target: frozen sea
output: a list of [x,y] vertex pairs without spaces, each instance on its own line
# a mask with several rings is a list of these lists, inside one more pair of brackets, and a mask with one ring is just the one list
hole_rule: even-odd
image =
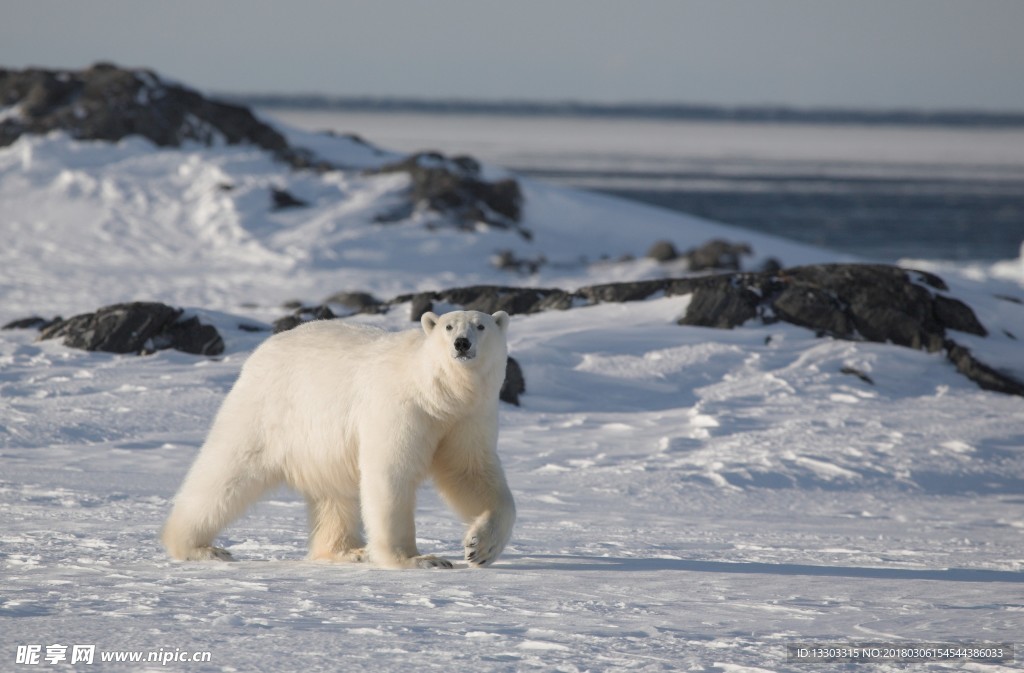
[[436,149],[448,153],[467,153],[527,175],[570,186],[600,191],[884,262],[907,258],[963,261],[992,261],[1016,258],[1024,237],[1024,127],[739,122],[604,117],[271,109],[265,113],[305,129],[358,133],[380,144],[405,151]]

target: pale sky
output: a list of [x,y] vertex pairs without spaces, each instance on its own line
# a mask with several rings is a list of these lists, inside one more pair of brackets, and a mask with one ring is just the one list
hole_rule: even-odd
[[0,30],[0,67],[19,68],[30,65],[81,68],[100,60],[150,68],[206,92],[313,93],[434,98],[565,100],[604,102],[664,102],[882,108],[968,108],[1024,111],[1024,0],[433,0],[175,0],[164,2],[133,0],[12,0],[5,4]]

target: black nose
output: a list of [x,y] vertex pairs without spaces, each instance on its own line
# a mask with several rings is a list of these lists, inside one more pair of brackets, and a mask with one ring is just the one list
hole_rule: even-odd
[[471,346],[470,340],[465,337],[460,337],[455,339],[454,344],[455,349],[460,353],[465,352],[469,350]]

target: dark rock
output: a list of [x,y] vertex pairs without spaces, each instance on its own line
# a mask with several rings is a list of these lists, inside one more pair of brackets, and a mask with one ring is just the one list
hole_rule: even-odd
[[[945,326],[937,316],[934,295],[926,288],[912,282],[905,270],[885,265],[830,264],[795,267],[776,274],[768,273],[739,274],[712,277],[694,289],[694,297],[682,324],[724,327],[735,327],[758,314],[769,320],[782,320],[839,338],[886,342],[932,351],[941,349],[945,339]],[[970,323],[960,312],[967,306],[953,310],[947,301],[938,313],[954,315],[961,326]]]
[[735,244],[722,240],[715,239],[700,246],[687,251],[682,255],[688,262],[690,271],[717,270],[724,270],[739,271],[741,267],[740,256],[752,255],[752,250],[748,244]]
[[577,292],[590,303],[616,303],[645,300],[659,292],[664,292],[666,288],[666,280],[653,280],[610,283],[584,287]]
[[91,351],[144,354],[170,348],[194,354],[217,355],[224,351],[224,342],[214,327],[203,324],[195,317],[180,321],[183,311],[160,303],[137,302],[104,307],[93,313],[83,314],[56,323],[42,330],[39,339],[63,338],[64,345]]
[[864,382],[874,386],[874,381],[869,375],[862,371],[849,366],[845,366],[840,369],[840,373],[848,375],[855,376]]
[[[926,288],[911,281],[906,270],[891,266],[877,265],[829,264],[798,267],[784,271],[779,277],[784,286],[813,289],[830,294],[843,307],[853,329],[866,341],[888,342],[933,352],[941,349],[945,340],[944,325],[936,318],[932,293]],[[830,324],[823,321],[816,325],[804,324],[832,335]],[[845,338],[853,337],[852,333],[835,335]]]
[[785,287],[773,302],[774,317],[787,322],[812,329],[821,334],[825,334],[841,338],[851,338],[853,334],[852,324],[846,312],[847,306],[833,293],[814,286],[790,285]]
[[338,317],[331,309],[330,307],[324,304],[315,306],[302,306],[296,309],[292,315],[286,316],[274,321],[273,326],[273,332],[275,334],[292,329],[306,322],[317,320],[330,320]]
[[655,260],[660,263],[664,263],[678,259],[678,252],[673,243],[666,241],[656,241],[648,250],[645,256]]
[[719,270],[739,271],[741,267],[740,260],[741,256],[753,254],[750,246],[746,244],[735,244],[722,240],[716,239],[680,254],[672,242],[663,240],[655,243],[648,249],[646,256],[661,263],[671,262],[681,258],[687,260],[690,271]]
[[35,329],[42,330],[62,320],[60,316],[50,319],[46,319],[39,316],[33,316],[27,318],[16,320],[8,323],[1,327],[2,330],[23,329]]
[[309,203],[296,197],[286,190],[277,188],[271,188],[271,205],[273,210],[281,210],[283,209],[309,207]]
[[424,314],[433,310],[434,293],[429,292],[427,293],[421,293],[411,297],[410,320],[414,322],[419,322]]
[[519,396],[526,393],[525,379],[521,368],[517,361],[511,357],[508,357],[507,361],[505,377],[499,395],[499,399],[503,401],[519,407]]
[[316,306],[303,309],[301,309],[299,313],[308,314],[314,320],[329,320],[334,319],[338,316],[331,310],[329,306],[323,305]]
[[761,296],[744,285],[726,276],[714,277],[714,281],[695,288],[685,316],[678,320],[678,324],[683,325],[730,329],[741,325],[758,315]]
[[197,317],[192,317],[182,321],[173,322],[164,332],[153,337],[153,342],[157,351],[170,348],[192,354],[215,355],[222,353],[224,349],[224,341],[215,327],[202,324]]
[[501,270],[512,271],[526,275],[537,273],[541,268],[547,264],[546,256],[540,255],[532,259],[522,258],[517,255],[514,251],[507,250],[497,252],[492,260],[492,264],[497,268]]
[[307,321],[297,315],[291,315],[280,318],[274,321],[273,326],[273,333],[275,334],[293,329]]
[[342,306],[349,309],[354,313],[377,313],[387,309],[382,301],[365,292],[338,292],[325,299],[325,304],[334,304]]
[[983,336],[988,334],[971,309],[961,301],[932,292],[931,288],[944,291],[949,289],[941,279],[933,275],[882,265],[833,265],[799,266],[776,274],[736,274],[697,288],[682,323],[718,327],[735,327],[758,314],[813,329],[818,334],[847,339],[887,342],[931,352],[944,350],[960,372],[986,389],[1015,394],[1024,387],[1019,381],[980,362],[966,349],[947,338],[947,330],[955,330]]
[[1001,372],[977,360],[968,348],[961,346],[951,341],[947,344],[947,357],[956,367],[958,372],[975,382],[983,389],[1000,393],[1024,396],[1024,384],[1012,376]]
[[[479,222],[500,228],[512,229],[529,239],[530,233],[519,226],[522,208],[522,194],[517,181],[512,178],[491,182],[482,180],[479,163],[469,157],[450,159],[439,153],[427,152],[412,155],[401,161],[368,171],[372,174],[404,172],[409,174],[412,182],[410,198],[413,207],[438,213],[460,228],[471,229]],[[378,217],[383,221],[396,221],[395,213],[412,212],[412,208],[400,207]]]
[[220,142],[231,144],[250,144],[270,151],[277,157],[292,164],[311,161],[301,151],[290,148],[284,137],[270,126],[259,121],[247,108],[208,99],[191,89],[164,81],[151,70],[123,69],[110,64],[98,64],[83,71],[53,71],[40,69],[12,70],[0,69],[0,107],[18,106],[16,114],[7,116],[0,124],[0,146],[8,145],[24,134],[45,134],[54,130],[63,130],[78,139],[117,141],[132,135],[143,136],[159,146],[178,146],[187,141],[210,145]]
[[181,315],[181,310],[159,303],[140,303],[118,304],[102,308],[95,312],[76,316],[41,331],[40,339],[44,340],[53,338],[62,337],[66,346],[87,350],[120,353],[140,353],[154,350],[153,337],[164,333]]
[[987,330],[981,325],[973,311],[965,304],[959,300],[941,295],[935,295],[933,299],[933,306],[936,318],[948,329],[969,333],[984,337],[988,335]]
[[392,300],[390,304],[403,303],[411,300],[414,305],[411,315],[412,320],[417,320],[437,302],[461,306],[465,310],[475,310],[491,314],[502,309],[511,315],[533,313],[546,310],[571,308],[572,295],[558,289],[528,288],[482,285],[459,288],[442,291],[399,296]]

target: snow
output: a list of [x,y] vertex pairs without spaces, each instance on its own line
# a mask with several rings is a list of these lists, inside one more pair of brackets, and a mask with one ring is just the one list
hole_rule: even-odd
[[[256,150],[237,147],[156,149],[142,140],[92,144],[53,134],[0,149],[3,244],[0,248],[0,323],[34,314],[68,316],[119,301],[156,300],[182,306],[219,327],[228,345],[223,357],[205,358],[165,351],[145,358],[76,351],[21,330],[0,332],[0,656],[9,670],[21,645],[96,645],[97,664],[76,669],[218,671],[457,669],[586,671],[807,670],[786,658],[786,644],[808,642],[1019,642],[1024,625],[1024,399],[981,391],[940,356],[887,345],[828,340],[782,323],[724,331],[678,326],[689,296],[513,317],[509,347],[524,369],[528,389],[519,408],[502,405],[500,450],[520,511],[513,541],[496,566],[482,570],[388,572],[371,567],[306,562],[304,503],[287,490],[271,494],[220,538],[240,563],[197,564],[168,561],[156,538],[172,497],[246,356],[268,333],[238,331],[237,323],[263,325],[285,314],[285,299],[314,303],[339,290],[371,292],[379,297],[483,282],[564,287],[682,272],[646,261],[608,262],[666,237],[684,249],[715,237],[750,243],[758,256],[793,264],[850,259],[841,255],[607,197],[525,180],[527,241],[507,230],[427,230],[423,213],[406,223],[375,225],[372,217],[395,203],[406,183],[402,175],[292,172]],[[990,339],[955,335],[983,360],[1022,373],[1023,305],[1024,261],[966,267],[917,260],[911,265],[940,274],[992,332]],[[421,550],[460,560],[461,526],[428,486],[421,493],[417,532]],[[354,141],[288,129],[290,139],[346,166],[366,169],[397,157]],[[101,652],[211,652],[209,662],[99,664]],[[488,260],[501,249],[553,261],[532,277],[497,271]],[[385,314],[349,318],[394,329],[411,328],[406,304]],[[270,211],[270,188],[283,188],[310,203],[310,208]],[[933,670],[1019,670],[1019,664],[983,665],[932,663]],[[841,371],[846,367],[868,374],[874,385]]]

